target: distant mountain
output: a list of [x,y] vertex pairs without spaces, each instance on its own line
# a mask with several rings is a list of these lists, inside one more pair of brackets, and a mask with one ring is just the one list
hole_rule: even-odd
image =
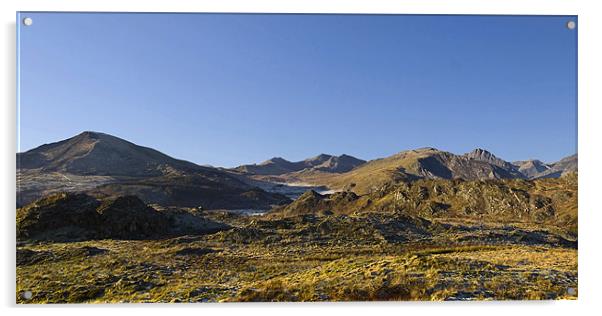
[[[510,163],[483,149],[477,149],[462,155],[458,155],[433,148],[421,148],[413,150],[403,151],[392,156],[367,162],[348,172],[337,174],[289,174],[281,177],[290,181],[303,182],[319,185],[325,185],[332,189],[347,189],[351,188],[358,193],[365,193],[376,189],[385,184],[404,180],[427,179],[453,179],[458,178],[466,180],[499,179],[523,179],[532,178],[528,172],[523,174],[520,170],[522,165],[523,170],[529,169],[527,164],[519,165]],[[536,177],[559,177],[563,172],[572,170],[576,171],[576,155],[574,167],[570,157],[555,164],[556,168],[563,170],[551,172],[547,169]]]
[[331,187],[341,188],[352,183],[355,187],[354,191],[364,193],[375,189],[386,183],[394,182],[405,179],[409,180],[422,178],[435,179],[449,179],[460,178],[468,180],[483,179],[497,179],[521,177],[515,167],[506,168],[507,164],[486,151],[479,150],[463,155],[458,155],[432,148],[420,148],[420,149],[404,151],[389,157],[370,161],[349,172],[327,179],[327,184]]
[[347,155],[335,156],[324,154],[296,162],[292,162],[282,158],[276,157],[258,164],[247,165],[243,165],[231,170],[241,173],[253,175],[280,175],[293,172],[312,171],[318,171],[336,173],[341,173],[349,171],[365,162],[366,161]]
[[18,204],[23,205],[48,194],[65,191],[72,192],[87,192],[101,198],[123,195],[135,195],[147,203],[178,206],[202,206],[206,208],[268,208],[273,204],[285,203],[289,199],[279,194],[269,193],[248,184],[226,171],[181,160],[175,159],[151,148],[143,147],[111,135],[95,132],[84,132],[71,138],[51,144],[46,144],[26,152],[17,154]]
[[569,173],[578,172],[578,157],[576,154],[571,156],[564,158],[557,162],[550,164],[548,169],[540,173],[532,178],[555,178],[563,176]]
[[297,171],[302,169],[304,167],[299,163],[294,163],[280,157],[275,157],[268,160],[258,164],[248,165],[243,165],[235,168],[232,170],[246,174],[267,175],[278,175],[291,172]]
[[325,160],[321,163],[313,166],[311,169],[314,170],[326,172],[342,173],[347,172],[367,162],[349,155],[344,154],[339,156],[329,156],[329,158]]
[[290,191],[281,183],[295,183],[295,194],[309,184],[321,192],[332,190],[351,190],[360,194],[377,190],[388,183],[421,179],[462,179],[467,180],[556,178],[577,171],[577,154],[550,164],[535,160],[508,162],[483,149],[478,148],[470,152],[459,155],[433,148],[424,148],[403,151],[389,157],[366,161],[347,155],[336,156],[324,154],[296,162],[277,157],[258,164],[244,165],[232,169],[214,168],[176,159],[150,148],[140,146],[114,136],[95,132],[84,132],[74,137],[17,154],[18,205],[23,205],[48,194],[60,192],[84,192],[102,199],[123,195],[135,195],[147,203],[153,203],[165,206],[201,206],[212,209],[223,208],[265,209],[291,201],[281,193]]
[[557,162],[553,163],[547,164],[538,160],[533,160],[519,161],[512,163],[518,167],[520,172],[524,174],[526,178],[530,179],[549,178],[557,178],[565,175],[569,173],[576,173],[578,170],[578,156],[576,154],[564,158]]
[[513,162],[514,165],[518,167],[519,172],[520,172],[527,178],[533,178],[537,176],[537,175],[550,169],[550,166],[539,160],[533,159],[535,160],[531,160],[519,161]]

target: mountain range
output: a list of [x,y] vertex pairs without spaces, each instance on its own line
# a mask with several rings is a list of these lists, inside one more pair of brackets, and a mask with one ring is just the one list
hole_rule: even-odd
[[247,174],[262,175],[280,175],[293,172],[306,171],[318,171],[338,173],[343,173],[349,171],[358,166],[365,163],[366,161],[344,154],[339,156],[335,156],[326,154],[319,154],[321,155],[296,162],[291,162],[280,157],[275,157],[259,164],[243,165],[232,170]]
[[333,190],[341,190],[348,189],[360,194],[366,193],[390,182],[409,181],[420,179],[451,179],[460,178],[466,180],[499,179],[522,179],[555,178],[567,173],[577,172],[577,155],[569,156],[555,163],[546,164],[538,160],[528,160],[511,163],[498,157],[486,150],[478,148],[468,153],[459,155],[429,147],[403,151],[388,157],[373,160],[357,164],[347,172],[330,172],[313,168],[301,168],[285,173],[266,172],[261,168],[264,164],[270,166],[270,170],[283,170],[291,163],[282,159],[273,159],[253,167],[259,170],[253,174],[254,169],[244,165],[234,170],[244,170],[247,177],[258,180],[288,183],[304,183],[310,185],[325,186]]
[[145,202],[163,205],[195,207],[200,205],[206,208],[235,208],[264,209],[291,202],[287,197],[265,188],[261,183],[301,183],[336,190],[351,190],[359,194],[370,192],[387,183],[423,179],[460,179],[469,180],[496,179],[524,179],[555,178],[577,171],[577,155],[572,155],[554,163],[547,164],[538,160],[508,162],[483,149],[476,149],[468,153],[459,155],[429,147],[403,151],[388,157],[367,161],[343,154],[339,156],[323,154],[300,161],[293,162],[277,157],[258,164],[244,165],[230,169],[202,166],[186,161],[176,159],[150,148],[140,146],[111,135],[95,132],[84,132],[71,138],[51,144],[47,144],[17,155],[18,204],[23,205],[48,194],[65,191],[85,192],[99,198],[121,195],[136,195]]

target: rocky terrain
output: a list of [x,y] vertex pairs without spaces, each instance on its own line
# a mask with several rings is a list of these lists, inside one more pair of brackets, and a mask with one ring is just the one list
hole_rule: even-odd
[[403,151],[388,157],[369,161],[356,167],[348,172],[340,173],[313,171],[307,171],[288,173],[275,176],[257,176],[253,178],[274,181],[300,183],[325,186],[333,190],[345,190],[349,189],[359,194],[367,193],[387,183],[403,181],[413,181],[419,179],[456,179],[473,180],[496,179],[524,179],[557,178],[564,175],[577,172],[577,155],[570,156],[540,169],[529,167],[536,162],[530,161],[512,163],[502,160],[486,150],[478,149],[462,155],[458,155],[433,148],[421,148],[419,149]]
[[199,302],[254,301],[467,300],[496,299],[568,299],[577,297],[577,256],[576,241],[543,227],[504,225],[488,222],[462,223],[422,219],[396,213],[353,215],[300,215],[274,219],[213,215],[229,222],[235,228],[208,235],[191,235],[167,239],[124,240],[108,239],[61,243],[25,243],[17,248],[17,299],[18,303],[105,302]]
[[153,208],[132,197],[101,201],[83,194],[61,194],[40,200],[17,211],[17,302],[24,303],[292,301],[419,300],[458,300],[573,299],[577,297],[577,179],[574,175],[556,179],[526,180],[420,180],[415,182],[391,184],[368,194],[360,195],[347,191],[324,195],[309,191],[287,206],[277,207],[264,216],[246,216],[229,212],[180,208]]
[[354,157],[321,155],[297,163],[275,158],[265,163],[229,169],[208,168],[176,159],[106,134],[86,132],[68,140],[46,145],[18,155],[18,179],[16,299],[19,303],[190,302],[283,301],[446,300],[470,300],[577,299],[578,204],[577,155],[549,164],[534,160],[509,163],[482,149],[459,155],[431,148],[404,151],[386,158],[364,162]]
[[525,180],[515,179],[466,181],[462,180],[421,179],[411,182],[389,183],[368,194],[358,195],[349,190],[332,194],[322,195],[314,191],[308,191],[288,205],[275,207],[269,216],[282,215],[295,215],[328,211],[334,214],[381,213],[402,208],[404,213],[424,218],[452,218],[495,221],[499,223],[508,222],[512,223],[523,221],[533,223],[544,223],[563,228],[566,232],[576,236],[577,232],[577,176],[573,174],[562,178],[554,179]]
[[183,210],[158,210],[146,204],[134,196],[124,196],[100,201],[83,193],[59,193],[41,199],[27,206],[17,210],[17,240],[65,242],[98,239],[136,239],[163,238],[189,234],[201,235],[229,229],[228,225],[212,221],[199,216],[193,212],[187,212]]

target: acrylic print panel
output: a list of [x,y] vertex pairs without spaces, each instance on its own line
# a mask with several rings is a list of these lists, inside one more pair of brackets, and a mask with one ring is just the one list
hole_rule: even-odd
[[577,223],[576,70],[577,16],[503,16],[71,13],[21,12],[18,16],[19,149],[17,155],[17,226],[16,301],[22,303],[312,301],[444,300],[540,300],[577,298]]

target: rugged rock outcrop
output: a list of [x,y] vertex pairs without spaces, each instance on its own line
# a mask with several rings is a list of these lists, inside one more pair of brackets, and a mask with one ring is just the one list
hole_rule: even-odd
[[327,195],[321,195],[312,191],[307,192],[294,202],[284,207],[275,208],[268,216],[273,218],[302,214],[319,214],[325,211],[329,211],[335,214],[357,214],[397,212],[423,218],[434,218],[482,220],[494,221],[498,223],[510,223],[521,222],[538,224],[546,223],[573,234],[577,234],[577,176],[572,174],[558,179],[541,179],[535,180],[513,179],[499,179],[466,181],[461,179],[421,179],[409,182],[389,183],[369,193],[358,196],[351,192],[343,192]]
[[[22,240],[42,240],[67,241],[97,239],[136,239],[159,238],[184,234],[206,234],[228,229],[229,226],[187,213],[160,212],[133,196],[124,196],[101,201],[85,194],[69,193],[60,193],[39,200],[27,206],[17,210],[17,239]],[[186,222],[187,226],[181,226],[182,222]]]
[[98,231],[100,235],[107,238],[126,239],[140,239],[169,234],[170,223],[167,217],[153,208],[147,205],[138,198],[134,196],[124,196],[108,200],[102,203],[96,210],[100,219],[98,227],[91,227]]
[[303,214],[330,213],[334,209],[340,210],[344,207],[355,208],[353,204],[360,198],[355,193],[348,191],[337,192],[332,194],[326,194],[322,195],[312,190],[308,190],[293,202],[288,205],[276,208],[274,212],[276,214],[296,215]]
[[98,233],[95,228],[100,224],[100,215],[95,210],[102,204],[97,200],[85,194],[79,194],[63,193],[46,197],[35,202],[23,208],[17,209],[16,227],[17,239],[58,239],[75,240],[79,239],[83,240],[98,237]]

